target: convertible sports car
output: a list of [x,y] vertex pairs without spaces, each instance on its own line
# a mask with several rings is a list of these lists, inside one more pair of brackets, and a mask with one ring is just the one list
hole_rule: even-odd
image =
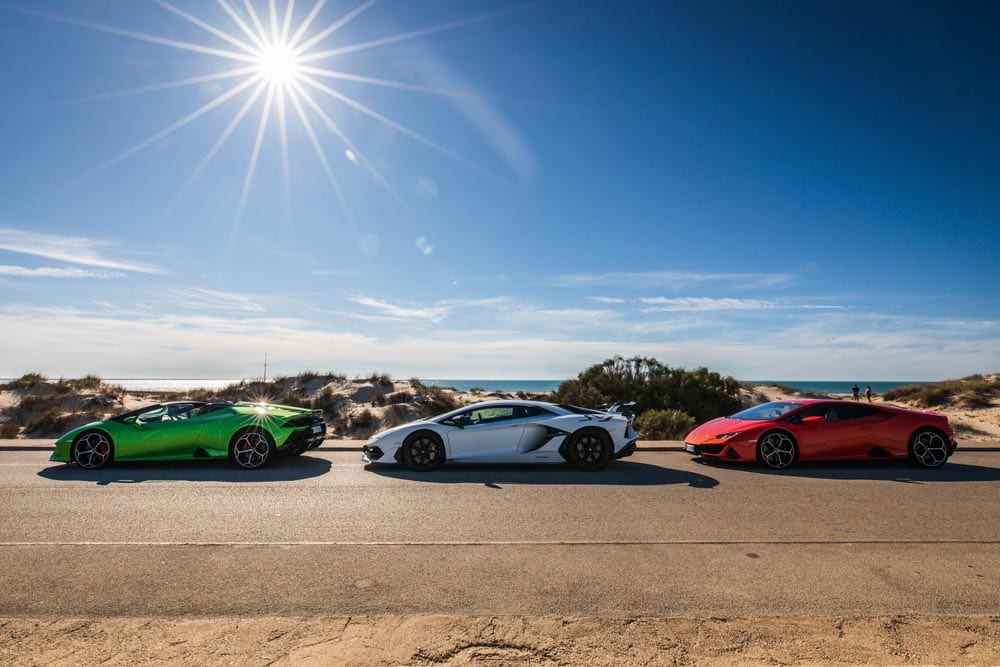
[[447,461],[472,461],[496,463],[523,462],[561,463],[567,461],[582,470],[593,471],[605,467],[611,460],[631,455],[635,450],[638,437],[632,426],[632,417],[616,412],[595,410],[572,406],[525,400],[506,400],[476,403],[429,419],[416,421],[380,432],[369,439],[364,447],[362,460],[366,463],[401,463],[415,470],[426,471],[440,467]]
[[752,407],[729,417],[715,419],[695,428],[685,439],[685,451],[702,457],[727,461],[756,461],[772,469],[785,468],[800,460],[891,459],[906,458],[919,467],[936,468],[944,464],[957,446],[946,416],[930,412],[911,410],[888,405],[872,405],[843,400],[803,400],[772,402]]
[[318,446],[325,438],[326,428],[320,411],[273,404],[179,401],[158,404],[85,425],[69,432],[57,440],[55,451],[49,460],[76,463],[82,468],[97,469],[113,461],[143,461],[229,458],[242,468],[251,469],[261,468],[277,454],[296,455]]

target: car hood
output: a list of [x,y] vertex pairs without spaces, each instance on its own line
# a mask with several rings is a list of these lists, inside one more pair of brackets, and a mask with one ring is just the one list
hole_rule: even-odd
[[425,426],[430,423],[429,420],[416,420],[411,422],[384,430],[377,433],[370,437],[367,443],[371,443],[402,434],[415,428],[416,427]]
[[738,432],[743,432],[769,425],[773,425],[773,421],[765,420],[749,420],[733,419],[726,417],[721,417],[702,424],[689,433],[684,441],[696,444],[714,440],[720,434]]

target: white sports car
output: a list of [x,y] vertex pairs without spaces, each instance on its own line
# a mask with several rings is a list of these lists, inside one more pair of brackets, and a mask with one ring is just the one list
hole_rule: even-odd
[[638,437],[632,426],[632,417],[614,411],[620,408],[613,406],[606,411],[528,400],[505,400],[477,403],[431,418],[388,429],[372,436],[364,446],[362,460],[366,463],[400,463],[419,471],[433,470],[448,461],[471,461],[497,463],[525,462],[570,463],[582,470],[599,470],[615,459],[631,455],[635,450]]

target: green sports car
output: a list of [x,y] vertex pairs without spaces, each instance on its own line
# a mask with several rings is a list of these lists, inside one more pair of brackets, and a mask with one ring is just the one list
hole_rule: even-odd
[[76,428],[59,438],[50,461],[76,462],[81,468],[97,469],[113,461],[167,461],[197,459],[231,459],[242,468],[255,469],[263,467],[277,454],[293,456],[318,446],[326,435],[326,426],[320,411],[274,404],[184,401],[157,404]]

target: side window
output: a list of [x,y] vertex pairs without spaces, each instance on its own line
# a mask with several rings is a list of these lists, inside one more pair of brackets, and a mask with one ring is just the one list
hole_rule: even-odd
[[852,404],[843,403],[845,404],[837,404],[833,406],[837,414],[839,420],[846,420],[855,419],[864,416],[861,411],[856,409],[861,406],[850,405]]
[[826,405],[814,405],[803,409],[786,418],[786,421],[796,424],[803,424],[803,418],[811,416],[821,416],[826,417]]
[[514,407],[503,406],[501,407],[492,407],[473,410],[470,416],[470,423],[473,425],[480,424],[495,423],[501,421],[506,421],[514,418]]
[[190,418],[193,414],[194,404],[179,404],[177,405],[173,405],[167,406],[167,415],[172,420],[181,420]]
[[887,417],[888,415],[883,411],[873,407],[859,404],[852,406],[856,413],[858,418],[873,417]]
[[156,407],[143,411],[136,416],[136,422],[145,423],[159,422],[163,420],[167,412],[165,407],[161,406],[156,406]]

